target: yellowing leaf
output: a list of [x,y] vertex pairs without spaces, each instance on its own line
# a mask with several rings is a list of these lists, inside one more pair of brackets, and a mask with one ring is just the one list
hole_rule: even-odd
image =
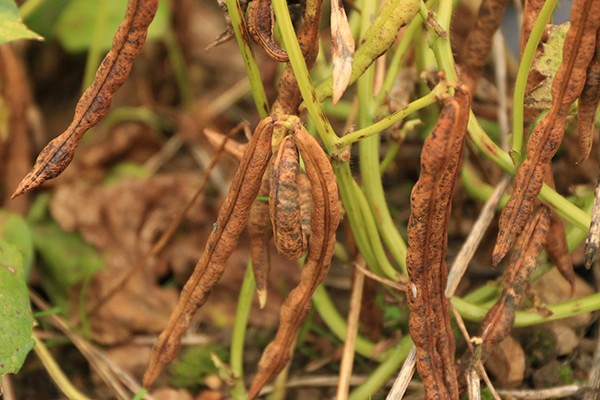
[[26,27],[19,16],[18,8],[17,7],[13,0],[0,0],[0,43],[4,43],[10,41],[20,39],[33,39],[42,40],[43,38]]

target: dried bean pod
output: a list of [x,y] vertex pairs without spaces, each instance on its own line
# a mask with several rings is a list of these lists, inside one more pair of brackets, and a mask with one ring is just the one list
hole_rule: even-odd
[[275,21],[273,12],[270,0],[254,0],[249,3],[246,11],[248,30],[250,37],[258,44],[275,60],[281,62],[286,62],[289,60],[287,52],[278,45],[274,39],[273,32]]
[[465,44],[463,48],[461,60],[461,77],[470,90],[474,91],[480,76],[487,62],[491,48],[494,34],[500,25],[504,11],[510,0],[483,0],[480,7],[478,17],[474,27],[469,33]]
[[300,171],[298,175],[298,185],[300,209],[300,218],[304,240],[308,241],[311,231],[310,221],[312,213],[313,208],[313,204],[310,181],[304,171]]
[[284,368],[290,359],[291,348],[300,327],[307,315],[310,308],[312,295],[319,284],[323,282],[328,272],[330,262],[333,255],[335,244],[335,235],[339,221],[338,193],[335,176],[329,161],[318,143],[302,126],[297,126],[294,134],[306,167],[306,171],[312,187],[313,203],[313,211],[311,219],[311,224],[313,231],[310,238],[307,258],[302,270],[299,284],[290,293],[282,305],[280,313],[280,323],[275,338],[266,348],[259,363],[258,372],[254,379],[248,394],[249,399],[254,399],[267,382]]
[[65,131],[46,145],[39,155],[32,171],[24,177],[13,195],[15,197],[40,185],[45,181],[56,177],[70,164],[80,140],[86,131],[98,123],[107,113],[111,103],[113,94],[119,89],[128,77],[135,59],[141,50],[146,39],[148,26],[152,22],[158,6],[158,0],[128,0],[126,14],[114,37],[111,49],[102,62],[91,85],[82,95],[76,106],[75,114],[71,123]]
[[571,13],[571,24],[566,36],[563,48],[563,59],[552,85],[553,104],[550,110],[534,129],[527,144],[527,157],[519,167],[515,176],[513,192],[500,217],[499,232],[492,258],[492,265],[497,266],[512,246],[518,233],[523,230],[531,215],[543,182],[545,166],[549,163],[561,144],[569,108],[582,91],[585,80],[586,70],[595,51],[597,30],[600,24],[600,1],[588,0],[575,0]]
[[[263,200],[256,199],[253,203],[250,211],[247,230],[248,230],[250,241],[252,266],[256,284],[256,289],[260,307],[261,309],[265,306],[267,298],[267,288],[268,276],[270,269],[270,255],[268,245],[271,234],[271,225],[269,217],[269,203]],[[258,194],[260,196],[269,196],[270,169],[273,167],[271,162],[262,178],[262,182]]]
[[[543,205],[549,210],[549,220],[550,226],[547,237],[545,241],[545,249],[553,262],[563,277],[569,282],[571,289],[571,294],[573,294],[575,289],[575,282],[576,278],[572,261],[569,252],[566,237],[566,233],[564,224],[561,218],[547,206]],[[551,165],[547,165],[545,183],[555,190],[555,184]]]
[[454,359],[455,346],[450,321],[448,300],[444,294],[448,274],[445,259],[447,243],[447,231],[454,185],[461,161],[470,107],[470,93],[464,85],[458,85],[455,97],[446,99],[435,127],[431,134],[425,141],[421,155],[421,170],[419,178],[411,193],[411,211],[408,228],[408,242],[407,265],[409,276],[407,295],[410,310],[409,323],[410,333],[417,350],[417,369],[425,387],[425,398],[458,399],[458,385]]
[[540,206],[535,212],[517,241],[511,256],[509,264],[504,274],[503,292],[500,298],[485,316],[480,329],[480,335],[483,340],[483,362],[489,355],[495,345],[503,341],[509,334],[515,318],[517,307],[529,283],[529,279],[536,266],[540,254],[544,246],[549,231],[550,211],[546,206]]
[[588,158],[592,148],[594,133],[595,116],[600,100],[600,50],[598,46],[600,43],[600,28],[596,36],[596,48],[594,56],[589,65],[586,72],[586,80],[579,99],[578,112],[578,141],[581,155],[579,162],[583,162]]
[[192,274],[184,286],[177,306],[171,315],[168,325],[160,335],[153,349],[150,364],[144,376],[144,386],[149,387],[156,379],[164,367],[174,359],[181,345],[181,338],[196,311],[206,300],[212,288],[220,278],[225,268],[225,263],[235,248],[261,184],[261,179],[271,158],[271,143],[273,128],[273,119],[269,117],[262,120],[257,127],[234,177],[229,191],[208,239],[205,249]]
[[303,239],[300,210],[299,195],[297,181],[300,169],[298,155],[294,136],[288,136],[281,142],[276,156],[273,161],[273,168],[270,181],[269,210],[272,224],[274,243],[279,253],[292,260],[298,260],[306,251],[306,244]]

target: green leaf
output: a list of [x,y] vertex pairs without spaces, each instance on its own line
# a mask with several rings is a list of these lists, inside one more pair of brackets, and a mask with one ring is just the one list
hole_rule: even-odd
[[568,22],[560,25],[550,25],[547,30],[548,32],[548,40],[542,46],[543,51],[534,61],[532,69],[542,76],[546,77],[541,83],[532,89],[526,95],[525,102],[527,106],[533,107],[539,109],[549,109],[552,104],[552,99],[551,88],[554,77],[562,61],[562,53],[565,37],[570,25]]
[[0,241],[0,366],[0,375],[7,373],[17,373],[23,364],[27,355],[33,347],[32,331],[34,322],[31,312],[23,262],[23,258],[16,246],[5,241]]
[[10,41],[20,39],[33,39],[42,40],[43,38],[36,33],[27,28],[23,23],[19,16],[18,8],[17,7],[13,0],[0,0],[0,43],[4,43]]
[[[80,52],[85,51],[90,47],[94,37],[95,23],[101,0],[71,0],[60,16],[55,27],[56,36],[66,50],[70,52]],[[105,51],[109,50],[112,44],[113,37],[120,23],[124,17],[127,0],[111,0],[102,5],[108,7],[107,12],[106,24],[103,28],[103,34],[100,40],[100,48]],[[169,24],[169,18],[167,2],[160,1],[157,13],[149,28],[148,35],[149,40],[158,39],[164,36]]]
[[68,308],[67,296],[69,289],[82,282],[104,267],[104,261],[93,246],[85,242],[79,233],[72,232],[65,232],[54,222],[40,223],[33,228],[34,245],[44,264],[41,278],[43,286],[54,304],[64,309]]
[[23,261],[25,276],[28,277],[32,267],[34,251],[32,234],[28,224],[25,221],[20,215],[4,210],[0,210],[0,240],[5,241],[14,245],[15,245],[23,257]]

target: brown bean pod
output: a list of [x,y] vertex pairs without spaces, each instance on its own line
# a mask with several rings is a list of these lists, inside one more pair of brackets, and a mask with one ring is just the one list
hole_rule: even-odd
[[455,344],[450,324],[449,305],[444,293],[447,280],[447,269],[445,261],[447,242],[447,232],[454,186],[461,162],[470,106],[470,93],[464,85],[458,85],[455,97],[446,99],[435,127],[425,142],[421,154],[421,170],[419,178],[411,193],[411,212],[408,227],[408,242],[407,265],[409,276],[407,295],[410,310],[409,323],[410,333],[417,350],[417,369],[425,387],[425,398],[458,399],[458,385],[454,359]]
[[582,91],[585,80],[586,70],[593,56],[596,44],[596,35],[600,21],[600,2],[591,0],[575,0],[571,14],[571,26],[566,36],[563,48],[563,59],[552,85],[553,104],[550,110],[534,129],[527,144],[527,157],[519,167],[515,176],[512,194],[500,217],[498,236],[492,258],[492,265],[497,266],[512,246],[518,233],[523,230],[531,215],[543,183],[545,166],[549,163],[561,144],[569,108]]
[[465,44],[463,48],[461,60],[461,77],[470,90],[474,91],[480,76],[487,62],[491,48],[494,34],[500,25],[505,8],[511,0],[483,0],[480,7],[478,17],[474,27],[469,33]]
[[588,158],[592,148],[594,133],[595,116],[600,102],[600,48],[598,48],[600,41],[600,28],[596,36],[596,49],[593,57],[586,71],[586,80],[579,99],[578,112],[578,140],[580,152],[580,158],[579,162],[583,162]]
[[517,307],[529,283],[529,279],[536,266],[540,254],[544,246],[549,232],[550,210],[544,206],[539,206],[517,241],[511,255],[509,264],[504,273],[503,292],[500,298],[485,316],[480,329],[480,335],[483,340],[483,347],[482,362],[486,359],[492,351],[494,346],[504,340],[510,332],[515,318]]
[[[250,240],[251,256],[253,271],[255,279],[257,293],[260,309],[264,308],[267,298],[267,288],[268,276],[270,269],[270,262],[269,241],[271,234],[271,225],[269,215],[269,204],[267,201],[256,199],[253,203],[250,211],[247,228]],[[258,194],[260,196],[268,196],[269,192],[270,172],[272,166],[271,162],[262,178],[262,182]]]
[[335,175],[327,157],[317,142],[300,124],[295,130],[294,134],[306,167],[306,171],[312,187],[313,207],[311,222],[313,229],[309,242],[308,255],[302,270],[299,284],[290,293],[281,307],[279,328],[274,339],[264,351],[259,364],[258,372],[253,381],[248,394],[249,399],[254,399],[266,383],[283,369],[290,359],[290,352],[299,328],[304,321],[310,308],[312,295],[319,284],[323,282],[328,272],[335,245],[335,235],[339,221],[338,193]]
[[[569,252],[566,237],[565,227],[561,217],[554,212],[546,205],[544,205],[549,211],[549,223],[550,225],[545,243],[545,248],[548,254],[562,276],[569,282],[571,289],[571,294],[573,294],[575,289],[575,282],[576,278],[572,261]],[[547,165],[546,172],[545,182],[550,187],[555,189],[555,184],[551,165]]]
[[249,216],[250,209],[258,193],[263,175],[271,158],[271,143],[273,128],[273,120],[268,116],[259,123],[236,172],[229,191],[208,239],[205,249],[194,270],[183,289],[177,306],[171,315],[168,325],[160,335],[153,349],[150,363],[144,377],[144,386],[149,387],[156,379],[166,364],[170,363],[176,355],[181,344],[181,338],[196,311],[206,300],[212,288],[221,276],[225,268],[225,263],[233,251]]
[[273,32],[275,21],[273,12],[270,0],[253,0],[248,5],[246,13],[247,19],[248,32],[251,38],[264,49],[267,54],[277,61],[282,62],[286,62],[289,60],[287,52],[278,45],[274,39]]
[[294,136],[286,136],[280,145],[277,153],[273,161],[273,167],[270,181],[269,204],[269,209],[272,225],[274,243],[278,252],[289,259],[296,260],[306,252],[306,245],[302,230],[298,186],[297,182],[300,169],[298,155]]
[[311,230],[310,220],[311,218],[313,207],[313,202],[311,190],[311,186],[310,181],[304,171],[300,171],[298,175],[298,185],[300,209],[300,219],[304,240],[308,242],[308,237],[310,236]]
[[80,140],[86,131],[95,125],[105,116],[109,109],[113,95],[123,84],[129,75],[134,61],[141,50],[146,39],[148,27],[152,21],[157,10],[158,0],[128,0],[126,14],[115,35],[111,49],[102,62],[91,85],[83,94],[77,104],[74,117],[68,128],[60,135],[48,143],[40,153],[32,170],[21,182],[13,195],[13,198],[40,185],[45,181],[56,177],[70,164]]

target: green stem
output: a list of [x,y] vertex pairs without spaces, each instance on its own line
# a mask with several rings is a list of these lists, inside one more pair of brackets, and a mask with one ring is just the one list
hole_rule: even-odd
[[231,343],[230,360],[231,369],[235,376],[236,380],[231,392],[232,397],[236,400],[242,400],[247,398],[247,394],[244,386],[243,373],[244,341],[249,314],[251,309],[255,286],[254,276],[252,270],[252,264],[249,262],[246,269],[236,309],[236,315],[233,327]]
[[537,48],[548,22],[557,3],[557,0],[547,0],[543,6],[531,32],[522,56],[517,75],[514,92],[513,103],[513,126],[512,147],[511,156],[516,165],[519,165],[522,159],[524,119],[524,101],[526,86],[529,74]]
[[447,90],[444,85],[439,85],[426,95],[410,103],[403,108],[389,115],[377,122],[367,127],[348,134],[340,138],[334,152],[339,154],[348,146],[356,142],[371,136],[376,135],[404,119],[411,114],[436,102],[439,95]]
[[317,95],[311,82],[309,73],[296,36],[291,20],[286,0],[272,0],[272,5],[281,34],[283,43],[289,57],[289,61],[297,81],[304,102],[317,131],[328,152],[331,153],[338,138],[330,124],[320,104],[317,99]]
[[[377,230],[376,235],[380,234],[390,253],[405,275],[406,273],[406,245],[395,226],[387,206],[379,166],[379,158],[380,136],[374,135],[359,141],[359,156],[363,190],[376,223]],[[358,120],[360,128],[369,126],[372,122],[374,106],[373,99],[374,65],[371,65],[358,80],[358,89],[359,109]],[[375,8],[376,2],[368,0],[362,2],[361,38],[370,27]],[[382,239],[374,239],[379,241]]]
[[92,41],[88,51],[84,75],[82,86],[82,90],[84,90],[92,83],[101,60],[103,51],[102,46],[102,38],[104,34],[107,20],[108,18],[108,1],[100,1],[98,5]]
[[393,353],[372,372],[364,383],[357,387],[349,396],[349,400],[359,400],[370,399],[389,379],[393,374],[397,373],[402,363],[406,358],[410,351],[413,345],[413,343],[410,336],[404,336],[394,348]]
[[42,363],[55,384],[66,397],[71,400],[88,400],[89,398],[78,390],[69,380],[44,344],[34,332],[33,338],[35,342],[34,351]]
[[180,43],[177,40],[175,34],[172,29],[168,29],[164,37],[164,41],[167,51],[169,60],[173,69],[182,104],[183,104],[184,108],[188,108],[191,104],[193,97],[192,91],[191,90],[192,86],[189,79],[188,72],[181,47]]
[[[513,327],[525,327],[549,322],[581,314],[600,310],[600,293],[596,293],[588,296],[553,305],[548,305],[547,309],[552,313],[548,318],[537,312],[525,311],[517,311]],[[452,304],[466,320],[477,322],[481,322],[487,313],[490,307],[484,307],[470,303],[458,297],[453,297],[451,300]]]
[[21,18],[21,19],[25,20],[43,4],[45,0],[27,0],[20,6],[19,10],[19,14]]
[[[345,341],[347,330],[347,322],[339,313],[335,307],[324,286],[320,285],[314,292],[312,299],[316,310],[327,326],[341,342]],[[355,348],[356,352],[364,357],[372,359],[376,361],[384,361],[386,353],[375,355],[375,345],[365,338],[361,336],[357,336]]]
[[238,0],[226,0],[226,4],[239,48],[243,58],[247,76],[249,80],[254,101],[261,119],[269,115],[269,106],[256,61],[249,43],[245,22],[243,18],[243,14]]

